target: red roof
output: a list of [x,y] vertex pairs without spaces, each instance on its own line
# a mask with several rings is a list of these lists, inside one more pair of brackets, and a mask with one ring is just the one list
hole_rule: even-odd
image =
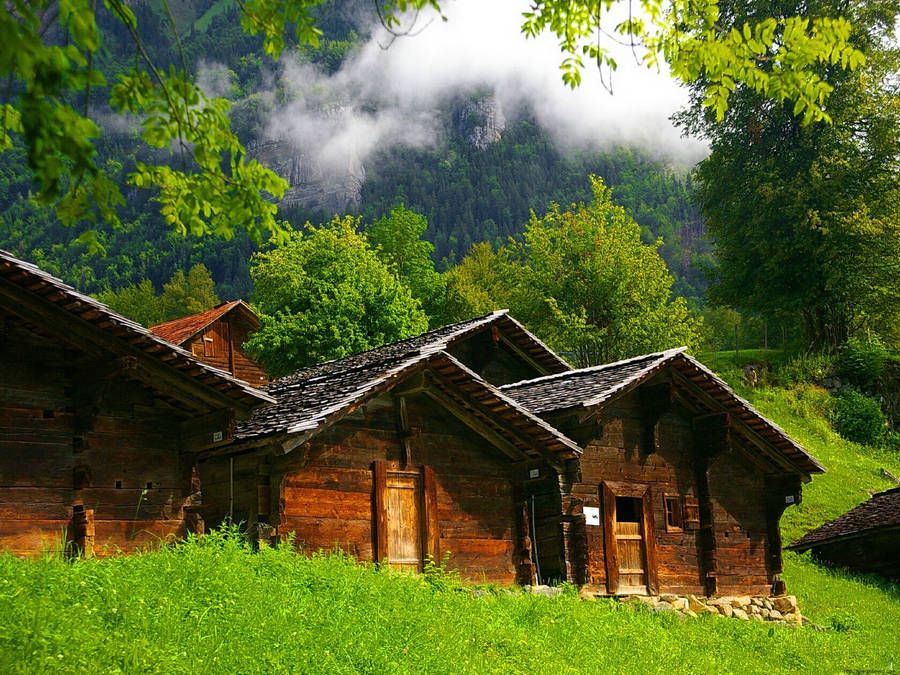
[[180,345],[217,320],[239,306],[243,308],[248,315],[252,317],[253,322],[259,325],[254,312],[242,299],[222,303],[213,308],[197,314],[170,321],[165,323],[150,327],[151,332],[176,345]]

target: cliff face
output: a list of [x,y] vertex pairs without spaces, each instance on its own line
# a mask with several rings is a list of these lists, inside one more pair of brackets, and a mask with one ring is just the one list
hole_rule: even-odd
[[297,205],[336,214],[357,211],[361,203],[361,190],[365,177],[365,169],[352,152],[346,158],[346,164],[340,168],[324,167],[319,160],[287,139],[260,141],[249,149],[252,155],[265,165],[287,180],[289,187],[281,203],[285,207]]
[[454,123],[456,133],[469,144],[480,150],[485,150],[492,144],[499,141],[505,128],[506,122],[499,102],[494,94],[462,101],[454,113]]
[[[289,187],[282,202],[284,206],[301,206],[330,213],[344,213],[358,211],[361,205],[363,184],[366,178],[366,170],[358,155],[350,148],[339,157],[330,156],[327,165],[320,160],[316,149],[325,145],[328,139],[320,136],[335,131],[339,126],[339,120],[346,111],[342,106],[331,106],[321,111],[321,124],[315,127],[320,137],[307,133],[304,138],[296,138],[287,134],[249,143],[248,150],[250,154],[288,181]],[[495,96],[490,94],[465,98],[454,104],[448,122],[449,134],[480,150],[485,150],[500,139],[507,121]]]

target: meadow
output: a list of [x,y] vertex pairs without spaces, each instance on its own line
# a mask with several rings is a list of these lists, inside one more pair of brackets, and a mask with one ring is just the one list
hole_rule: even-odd
[[[707,616],[692,619],[611,600],[583,601],[572,586],[552,598],[499,588],[468,585],[437,567],[416,578],[357,562],[338,553],[293,554],[285,547],[254,552],[233,532],[220,532],[139,555],[67,562],[53,552],[29,562],[0,555],[0,672],[183,673],[331,672],[336,673],[608,673],[893,672],[900,669],[900,587],[874,577],[861,577],[819,566],[806,555],[785,554],[785,578],[789,593],[797,594],[802,612],[821,628],[778,626]],[[747,387],[740,384],[739,369],[725,361],[717,367],[764,414],[771,417],[822,461],[829,472],[805,486],[802,504],[787,511],[782,523],[785,542],[868,498],[869,491],[892,487],[880,469],[900,474],[900,458],[894,453],[845,442],[828,426],[828,393],[808,385]]]

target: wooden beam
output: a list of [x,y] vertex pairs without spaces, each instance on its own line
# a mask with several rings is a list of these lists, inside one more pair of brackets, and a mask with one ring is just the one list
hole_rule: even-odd
[[435,387],[425,388],[424,393],[447,409],[451,413],[514,461],[521,461],[529,459],[528,455],[521,450],[471,413],[465,410],[447,394]]
[[533,368],[543,375],[551,374],[550,373],[547,368],[534,359],[529,355],[519,346],[511,340],[501,331],[499,333],[500,341],[507,347],[517,356]]
[[433,560],[436,564],[440,564],[440,525],[438,515],[438,505],[435,470],[429,466],[424,466],[422,470],[423,476],[424,498],[425,537],[426,541],[425,551]]
[[615,497],[612,488],[604,481],[601,485],[602,504],[604,517],[603,522],[607,594],[614,595],[618,592],[619,581],[618,577],[619,573],[618,556],[615,535],[616,507]]
[[[761,450],[772,461],[777,465],[790,472],[805,475],[800,469],[795,466],[776,449],[754,431],[739,417],[739,416],[731,414],[730,417],[733,425],[732,429],[749,440]],[[675,377],[682,385],[690,388],[706,405],[714,410],[723,408],[723,404],[708,393],[676,369],[673,373]]]
[[374,473],[373,479],[374,499],[376,519],[376,547],[375,556],[376,562],[380,563],[386,559],[388,554],[387,531],[387,486],[386,482],[387,472],[386,461],[375,460],[373,469]]
[[[531,448],[551,466],[561,473],[564,469],[562,461],[542,444],[514,427],[511,423],[502,425],[506,431],[515,437],[517,441]],[[477,401],[471,396],[464,396],[470,403],[471,407],[487,419],[493,419],[497,417],[496,413]],[[429,373],[428,377],[435,383],[429,390],[433,390],[435,386],[445,389],[456,389],[454,384],[434,373]]]
[[200,402],[208,408],[232,407],[243,416],[249,416],[252,409],[246,404],[204,385],[166,365],[124,340],[76,316],[57,305],[36,297],[31,293],[4,278],[0,278],[0,299],[4,300],[8,311],[36,325],[49,327],[57,337],[80,350],[90,352],[102,358],[109,358],[110,353],[119,356],[131,356],[137,359],[134,375],[162,393],[170,395],[186,403]]

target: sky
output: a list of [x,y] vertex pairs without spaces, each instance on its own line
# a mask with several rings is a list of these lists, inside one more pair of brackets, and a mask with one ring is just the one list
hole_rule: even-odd
[[678,166],[689,167],[704,157],[707,148],[697,140],[684,139],[668,118],[687,102],[687,92],[667,75],[637,64],[629,48],[611,45],[620,67],[612,76],[612,95],[602,84],[599,72],[591,64],[584,69],[582,84],[574,91],[562,82],[559,64],[563,58],[553,36],[528,39],[520,32],[521,14],[529,5],[522,0],[445,0],[441,6],[448,21],[417,19],[418,34],[393,40],[381,29],[373,30],[373,37],[332,76],[324,75],[308,65],[283,60],[281,76],[292,86],[296,99],[270,116],[267,133],[272,138],[289,141],[317,157],[326,169],[344,170],[349,162],[363,162],[375,150],[396,143],[418,146],[440,143],[436,107],[459,91],[493,90],[503,110],[511,111],[526,103],[557,143],[564,147],[601,149],[621,144],[639,147]]

